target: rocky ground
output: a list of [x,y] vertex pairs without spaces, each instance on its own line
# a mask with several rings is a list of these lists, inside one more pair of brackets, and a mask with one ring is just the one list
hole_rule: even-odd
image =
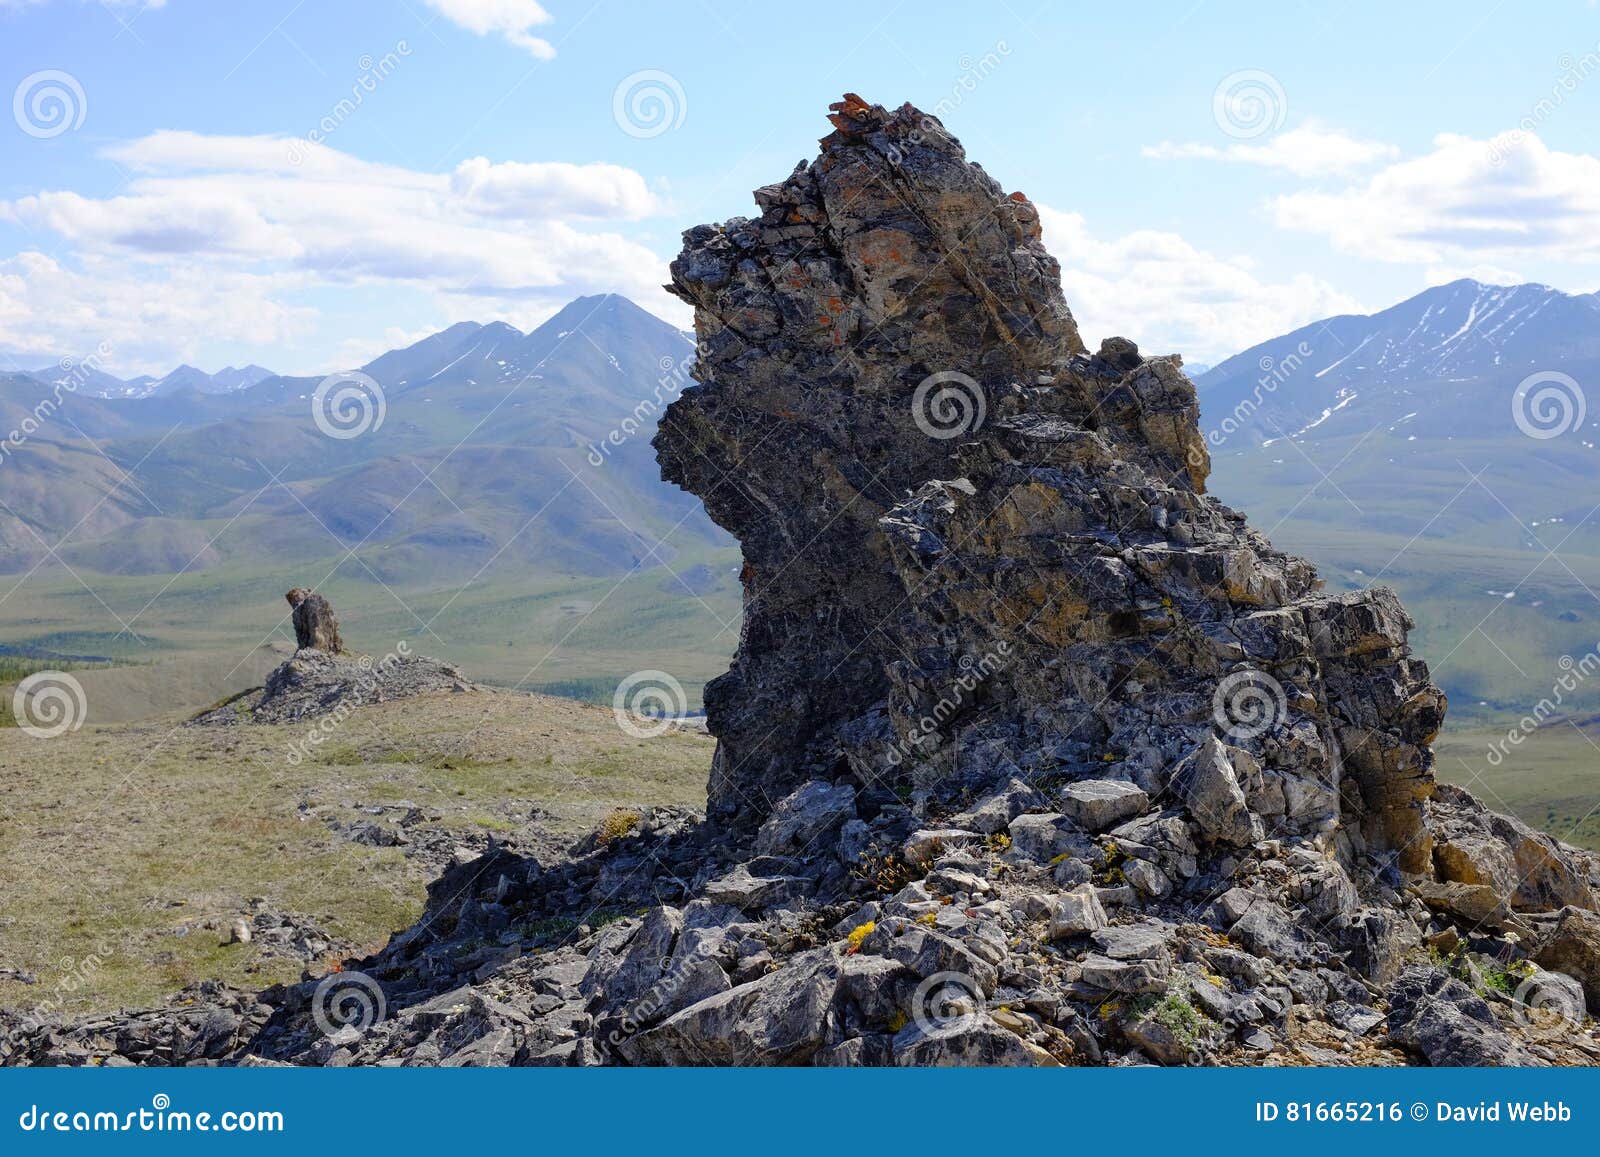
[[699,383],[669,409],[655,444],[666,475],[695,493],[744,546],[745,624],[732,670],[705,690],[709,729],[718,739],[705,818],[678,810],[616,812],[566,855],[532,855],[501,847],[451,867],[431,886],[424,916],[378,953],[258,994],[201,986],[164,1011],[19,1028],[0,1049],[8,1063],[1085,1065],[1172,1064],[1594,1064],[1600,1053],[1590,1013],[1600,1011],[1600,862],[1434,781],[1432,748],[1445,700],[1405,641],[1410,622],[1386,589],[1327,596],[1310,563],[1281,553],[1204,490],[1208,464],[1193,390],[1176,358],[1147,358],[1122,338],[1085,349],[1026,196],[1004,193],[929,116],[845,98],[816,160],[756,194],[760,217],[689,230],[671,287],[696,308]]
[[290,723],[305,720],[342,720],[353,708],[439,691],[470,692],[473,688],[456,667],[432,659],[408,654],[392,654],[380,659],[346,653],[335,654],[304,646],[269,675],[263,687],[246,692],[201,714],[192,722],[200,726],[223,726],[241,723]]

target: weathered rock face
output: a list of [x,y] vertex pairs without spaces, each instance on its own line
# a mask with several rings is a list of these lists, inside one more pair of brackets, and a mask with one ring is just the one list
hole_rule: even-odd
[[298,587],[288,591],[285,597],[294,612],[292,616],[298,648],[318,650],[337,655],[344,650],[337,619],[327,599],[308,589]]
[[1432,785],[1430,743],[1442,720],[1445,699],[1405,645],[1409,621],[1389,591],[1326,597],[1310,563],[1278,552],[1203,488],[1208,466],[1194,391],[1175,358],[1145,358],[1124,338],[1087,352],[1060,291],[1057,265],[1041,245],[1037,212],[1021,193],[1006,194],[937,123],[908,106],[892,113],[850,97],[836,107],[819,159],[756,194],[761,217],[689,230],[669,288],[696,308],[699,382],[668,410],[655,444],[666,476],[694,492],[744,547],[745,627],[731,671],[706,689],[710,728],[721,740],[710,788],[712,814],[758,821],[799,782],[848,774],[864,784],[909,784],[931,796],[972,788],[1001,770],[1076,779],[1110,770],[1154,796],[1168,790],[1174,767],[1202,757],[1203,789],[1183,796],[1203,828],[1234,844],[1269,834],[1324,834],[1422,871],[1431,859],[1421,806]]

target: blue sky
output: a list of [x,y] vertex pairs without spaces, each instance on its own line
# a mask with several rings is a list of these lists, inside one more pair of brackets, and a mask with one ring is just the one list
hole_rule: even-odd
[[579,293],[620,291],[680,325],[688,314],[657,289],[684,227],[751,211],[750,193],[814,154],[828,102],[849,89],[878,102],[934,109],[992,175],[1038,202],[1071,304],[1091,340],[1116,332],[1206,363],[1327,313],[1379,309],[1445,279],[1538,280],[1578,293],[1600,289],[1600,13],[1590,0],[1449,3],[1090,4],[874,2],[812,7],[717,0],[664,3],[576,0],[308,0],[0,0],[0,157],[0,368],[41,365],[104,345],[106,367],[126,373],[255,361],[282,372],[324,373],[464,319],[534,325]]

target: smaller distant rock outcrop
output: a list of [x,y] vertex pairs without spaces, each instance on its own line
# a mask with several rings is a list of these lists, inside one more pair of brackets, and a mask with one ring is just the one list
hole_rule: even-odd
[[414,653],[403,639],[381,658],[349,651],[342,640],[338,620],[328,600],[308,588],[296,587],[285,596],[292,609],[297,645],[295,654],[269,674],[263,686],[246,692],[198,716],[193,722],[200,725],[297,722],[369,704],[438,691],[464,692],[474,689],[457,667]]
[[310,648],[336,655],[345,651],[337,619],[328,600],[309,589],[296,586],[284,596],[292,609],[292,617],[298,649]]

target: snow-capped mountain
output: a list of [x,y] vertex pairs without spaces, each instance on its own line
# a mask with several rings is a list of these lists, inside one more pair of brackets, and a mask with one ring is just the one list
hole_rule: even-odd
[[160,378],[148,375],[125,379],[92,368],[51,366],[32,372],[29,376],[49,384],[76,381],[78,393],[88,396],[112,399],[164,397],[190,390],[209,395],[224,395],[247,389],[276,375],[272,371],[253,364],[239,368],[228,366],[212,374],[185,363]]
[[1600,360],[1600,295],[1570,295],[1543,285],[1494,286],[1463,280],[1437,286],[1377,314],[1335,316],[1253,347],[1196,376],[1206,426],[1255,442],[1291,435],[1302,436],[1330,425],[1341,432],[1426,413],[1434,430],[1453,425],[1475,428],[1492,413],[1494,421],[1506,418],[1512,393],[1523,378],[1541,371],[1567,371]]
[[241,368],[227,366],[211,375],[190,365],[182,365],[155,383],[147,392],[151,395],[163,396],[190,389],[206,394],[225,394],[248,388],[274,376],[273,372],[257,365],[252,364]]

